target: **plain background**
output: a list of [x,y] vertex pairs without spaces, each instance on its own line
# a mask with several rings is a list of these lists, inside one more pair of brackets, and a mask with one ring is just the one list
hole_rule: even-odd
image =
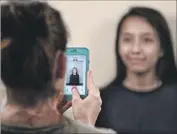
[[[177,57],[176,36],[176,1],[146,1],[87,1],[54,1],[50,0],[48,3],[58,10],[60,10],[66,23],[68,29],[70,34],[69,37],[69,46],[87,47],[90,51],[90,67],[93,73],[95,83],[98,87],[102,87],[106,85],[111,82],[114,78],[116,69],[115,60],[115,49],[114,51],[115,43],[114,45],[115,39],[115,35],[117,24],[123,14],[128,11],[129,8],[133,6],[142,6],[151,7],[156,9],[162,12],[162,13],[166,18],[168,22],[173,36],[175,57]],[[3,92],[1,92],[0,98],[2,98]],[[0,84],[2,90],[3,86],[4,85]]]

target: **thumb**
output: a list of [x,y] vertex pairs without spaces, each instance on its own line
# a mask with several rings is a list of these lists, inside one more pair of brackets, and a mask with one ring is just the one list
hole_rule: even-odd
[[78,99],[76,100],[80,99],[80,96],[78,91],[76,87],[73,87],[72,90],[72,99]]
[[88,73],[88,78],[86,79],[88,79],[87,83],[87,87],[90,93],[91,92],[95,92],[96,91],[95,84],[93,78],[92,71],[90,69]]

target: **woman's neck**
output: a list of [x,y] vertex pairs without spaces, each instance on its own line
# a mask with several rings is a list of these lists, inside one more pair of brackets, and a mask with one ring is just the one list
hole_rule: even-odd
[[48,126],[56,124],[58,124],[61,119],[61,113],[58,112],[52,108],[51,107],[49,104],[42,104],[34,108],[24,108],[20,107],[17,105],[9,105],[7,104],[3,109],[3,110],[1,113],[1,122],[5,124],[13,124],[26,125],[38,127],[44,126]]
[[154,90],[162,84],[160,80],[157,77],[155,71],[150,71],[152,72],[142,73],[143,74],[139,73],[127,72],[127,76],[123,83],[124,85],[125,86],[131,90],[142,92],[146,92]]

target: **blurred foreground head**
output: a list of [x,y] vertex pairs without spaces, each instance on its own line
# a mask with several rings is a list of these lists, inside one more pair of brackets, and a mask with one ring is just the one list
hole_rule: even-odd
[[[1,78],[5,85],[7,89],[7,95],[8,103],[16,103],[25,106],[32,106],[37,105],[38,101],[45,100],[50,97],[54,95],[56,92],[54,85],[57,78],[62,79],[65,69],[64,55],[63,53],[65,50],[67,42],[67,34],[65,26],[61,16],[60,12],[50,7],[47,3],[35,2],[8,2],[1,5]],[[56,73],[56,65],[59,67],[59,71]]]

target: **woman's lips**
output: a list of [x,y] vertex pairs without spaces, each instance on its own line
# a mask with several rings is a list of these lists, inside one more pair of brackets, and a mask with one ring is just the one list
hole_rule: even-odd
[[134,58],[130,58],[129,61],[133,64],[142,64],[144,61],[144,59]]

